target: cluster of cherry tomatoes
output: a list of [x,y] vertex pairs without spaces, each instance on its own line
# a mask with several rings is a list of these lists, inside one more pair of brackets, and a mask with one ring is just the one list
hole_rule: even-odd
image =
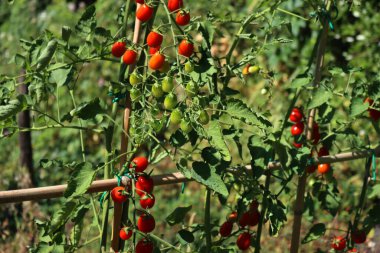
[[[305,128],[304,119],[304,114],[300,108],[293,108],[289,116],[289,120],[294,123],[291,128],[291,133],[294,138],[293,146],[297,148],[302,148],[302,141],[304,141],[304,137],[302,134]],[[330,164],[319,164],[318,166],[312,165],[307,167],[307,173],[314,173],[317,169],[320,174],[325,174],[329,172],[331,167]],[[313,131],[312,135],[313,137],[312,144],[316,146],[319,142],[321,137],[318,124],[314,121],[313,127]],[[326,147],[322,146],[318,152],[318,157],[325,156],[329,155],[329,151]],[[312,151],[311,156],[314,155]]]
[[[161,48],[164,41],[164,37],[160,30],[153,28],[147,35],[146,45],[150,56],[148,67],[152,70],[154,75],[145,77],[140,73],[141,69],[138,68],[129,75],[129,84],[131,85],[130,94],[132,102],[138,102],[145,95],[144,87],[150,87],[150,93],[151,98],[161,103],[164,109],[171,112],[170,121],[173,125],[178,125],[183,133],[188,134],[193,129],[192,122],[194,118],[198,124],[205,125],[209,123],[209,114],[200,106],[195,110],[196,116],[186,113],[184,106],[178,106],[185,103],[179,103],[176,93],[177,86],[175,85],[176,79],[174,74],[169,72],[170,65]],[[199,85],[188,76],[194,71],[194,63],[190,57],[194,54],[194,45],[188,35],[183,35],[177,45],[177,54],[185,59],[182,63],[183,69],[180,82],[186,93],[188,98],[191,99],[198,95],[199,91]],[[111,52],[115,57],[122,57],[122,61],[127,65],[132,65],[136,63],[138,56],[138,52],[135,44],[127,49],[125,41],[118,41],[113,44]],[[180,26],[184,26],[190,24],[190,13],[183,8],[184,5],[182,0],[169,0],[166,7],[170,14],[175,13],[175,21]],[[142,4],[136,12],[136,16],[141,22],[145,22],[152,18],[155,8],[151,5],[141,0],[135,2]],[[163,73],[168,73],[163,77],[158,74],[154,74],[156,71]]]
[[[347,240],[345,237],[341,236],[335,236],[332,241],[331,246],[331,248],[337,251],[343,251],[347,246]],[[364,230],[359,230],[361,231],[355,231],[351,233],[351,239],[353,244],[363,244],[366,240],[366,234]],[[353,249],[348,249],[347,253],[360,252],[355,248],[351,248]]]
[[250,228],[255,226],[259,223],[260,219],[260,213],[258,209],[259,203],[255,200],[249,205],[249,210],[241,214],[240,218],[238,217],[238,213],[235,211],[230,214],[227,219],[220,227],[219,232],[222,237],[227,237],[231,236],[234,224],[236,221],[239,228],[238,232],[245,229],[247,229],[238,235],[236,243],[240,250],[246,250],[250,247],[251,243],[252,236],[249,230]]
[[[155,198],[153,194],[154,183],[152,179],[148,174],[144,173],[145,170],[148,166],[148,160],[144,157],[137,157],[132,160],[130,167],[131,175],[137,179],[135,183],[135,192],[140,197],[139,202],[142,209],[141,214],[139,217],[135,226],[130,222],[125,226],[120,229],[119,235],[122,240],[127,240],[131,238],[135,229],[145,234],[147,234],[153,231],[156,225],[154,217],[147,211],[155,205]],[[119,203],[123,203],[132,197],[131,188],[130,186],[117,186],[111,192],[111,196],[114,202]],[[153,252],[154,246],[152,241],[150,241],[148,237],[143,237],[136,245],[136,253],[148,253]]]

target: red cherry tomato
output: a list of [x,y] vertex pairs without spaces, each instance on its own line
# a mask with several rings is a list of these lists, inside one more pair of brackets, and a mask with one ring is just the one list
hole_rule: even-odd
[[313,165],[307,167],[307,172],[311,174],[312,173],[313,173],[317,170],[317,166]]
[[293,108],[289,117],[289,120],[295,123],[297,123],[301,121],[302,121],[303,117],[303,115],[302,111],[298,108]]
[[136,3],[143,4],[144,4],[144,0],[136,0]]
[[145,22],[152,18],[154,11],[154,9],[148,5],[147,4],[143,4],[137,11],[136,14],[137,20],[138,18],[141,22]]
[[224,222],[221,226],[219,230],[219,232],[222,237],[226,237],[230,236],[233,228],[233,222],[229,221],[225,221],[227,222]]
[[136,62],[137,56],[137,52],[133,50],[129,49],[127,50],[126,50],[123,56],[123,62],[127,65],[134,64]]
[[155,198],[153,194],[151,192],[148,196],[148,194],[143,194],[140,199],[140,206],[144,209],[149,209],[153,207],[155,203]]
[[362,231],[358,231],[352,232],[352,233],[351,237],[353,242],[356,244],[361,244],[365,242],[366,240],[366,235],[365,231],[361,230]]
[[251,241],[251,235],[247,232],[243,232],[245,233],[240,234],[237,239],[236,243],[239,249],[242,250],[246,250],[250,247]]
[[259,206],[259,204],[257,200],[253,200],[250,205],[250,211],[257,211]]
[[176,23],[181,26],[185,26],[189,24],[190,22],[190,13],[185,11],[179,11],[178,13],[177,11],[176,18]]
[[137,157],[133,159],[130,165],[130,168],[135,168],[135,171],[139,173],[144,171],[148,166],[148,161],[146,157]]
[[355,248],[348,250],[347,253],[356,253],[359,251]]
[[136,183],[136,193],[140,196],[144,196],[142,195],[146,193],[150,193],[153,191],[154,185],[153,181],[151,177],[147,175],[140,175]]
[[188,40],[184,39],[184,41],[183,39],[179,45],[178,50],[178,52],[179,54],[185,56],[185,57],[189,57],[193,54],[194,50],[194,45],[190,42]]
[[318,172],[322,174],[325,174],[329,172],[330,168],[330,164],[319,164],[318,167]]
[[159,52],[156,52],[151,58],[149,61],[149,67],[154,70],[158,70],[164,65],[165,61],[165,56]]
[[294,147],[298,149],[302,147],[304,145],[302,143],[298,143],[294,141],[293,144]]
[[346,239],[344,237],[340,236],[336,236],[336,238],[335,236],[332,242],[331,247],[336,250],[341,250],[345,249],[346,245]]
[[154,246],[152,242],[145,238],[142,238],[136,245],[135,252],[138,253],[152,253],[154,248]]
[[133,231],[128,227],[124,227],[120,230],[119,235],[122,240],[127,240],[131,238]]
[[291,133],[293,136],[297,136],[302,134],[304,130],[304,124],[301,122],[299,122],[295,124],[291,127]]
[[170,12],[174,12],[178,10],[183,7],[183,0],[169,0],[168,3],[168,9]]
[[126,50],[126,43],[124,42],[115,42],[112,47],[111,52],[113,56],[118,57],[122,57]]
[[244,227],[248,225],[250,220],[250,213],[248,212],[244,212],[240,218],[239,221],[239,225],[242,227]]
[[312,139],[313,137],[312,142],[313,145],[317,145],[319,143],[321,136],[319,131],[319,127],[318,123],[314,122],[313,123],[312,137]]
[[155,31],[152,31],[148,34],[147,39],[147,45],[150,47],[158,47],[162,44],[163,40],[163,35]]
[[329,152],[327,148],[323,146],[324,147],[321,147],[318,153],[318,155],[319,157],[324,156],[328,156],[329,154]]
[[125,187],[119,186],[114,188],[113,189],[111,192],[111,196],[114,202],[118,203],[122,203],[126,201],[128,199],[128,195],[124,194],[125,192]]
[[249,217],[248,225],[252,226],[256,226],[259,223],[260,219],[260,212],[256,210],[254,211],[250,211],[249,214],[250,214]]
[[228,216],[227,221],[234,222],[236,222],[238,217],[237,211],[234,211]]
[[144,233],[149,233],[153,231],[155,227],[155,220],[153,216],[149,214],[145,214],[145,213],[138,218],[137,225],[138,230]]
[[153,55],[160,50],[160,46],[156,47],[150,47],[149,50],[149,54],[152,55]]

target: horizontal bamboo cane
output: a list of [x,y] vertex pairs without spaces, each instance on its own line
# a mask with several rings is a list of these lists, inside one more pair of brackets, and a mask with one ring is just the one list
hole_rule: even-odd
[[[46,199],[62,197],[68,185],[58,185],[54,186],[24,189],[5,191],[0,191],[0,204],[9,203],[15,203],[34,200],[35,201]],[[380,146],[373,150],[366,150],[350,152],[316,158],[314,160],[315,164],[328,163],[334,163],[359,159],[372,156],[375,152],[376,157],[380,155]],[[152,176],[155,186],[173,184],[192,181],[179,172],[174,173]],[[100,180],[94,181],[86,193],[93,193],[105,191],[108,191],[117,186],[117,179],[110,179],[106,180]],[[281,168],[280,162],[269,162],[268,168],[273,170]],[[122,178],[123,184],[126,184],[126,181],[130,178],[124,177]]]

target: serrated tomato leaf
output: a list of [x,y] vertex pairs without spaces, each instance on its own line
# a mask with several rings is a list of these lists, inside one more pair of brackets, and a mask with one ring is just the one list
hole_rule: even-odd
[[321,223],[320,223],[313,225],[313,226],[302,240],[302,244],[305,244],[310,242],[319,238],[325,234],[326,230],[325,224]]

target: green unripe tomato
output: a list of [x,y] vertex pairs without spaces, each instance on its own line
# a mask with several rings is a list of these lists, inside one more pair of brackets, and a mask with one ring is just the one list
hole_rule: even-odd
[[170,122],[173,124],[177,125],[181,122],[182,118],[182,112],[178,109],[174,109],[171,114],[170,118]]
[[189,61],[185,63],[184,69],[186,73],[190,73],[194,71],[194,64]]
[[248,68],[248,72],[251,74],[257,73],[260,69],[260,67],[255,65],[253,66],[252,66]]
[[207,125],[209,122],[209,116],[207,112],[205,111],[201,111],[200,116],[199,114],[198,122],[203,125]]
[[198,85],[191,81],[186,85],[186,92],[189,97],[193,97],[197,95],[199,90],[199,89]]
[[173,90],[174,86],[174,82],[172,77],[167,76],[163,79],[162,84],[162,90],[167,93],[171,92]]
[[164,94],[164,93],[160,84],[156,83],[152,86],[152,87],[151,91],[153,96],[156,98],[159,98],[163,96]]
[[172,110],[176,107],[177,103],[177,98],[175,94],[171,93],[167,95],[164,100],[164,108],[168,110]]
[[132,88],[130,91],[130,96],[132,101],[134,101],[138,100],[141,96],[141,91],[135,88]]
[[142,76],[135,71],[130,75],[129,80],[130,84],[133,86],[142,82]]
[[244,186],[242,184],[238,183],[234,183],[233,185],[233,189],[234,188],[236,192],[240,193],[244,192]]
[[180,125],[181,130],[185,133],[187,134],[191,132],[192,128],[192,127],[189,121],[182,119]]

